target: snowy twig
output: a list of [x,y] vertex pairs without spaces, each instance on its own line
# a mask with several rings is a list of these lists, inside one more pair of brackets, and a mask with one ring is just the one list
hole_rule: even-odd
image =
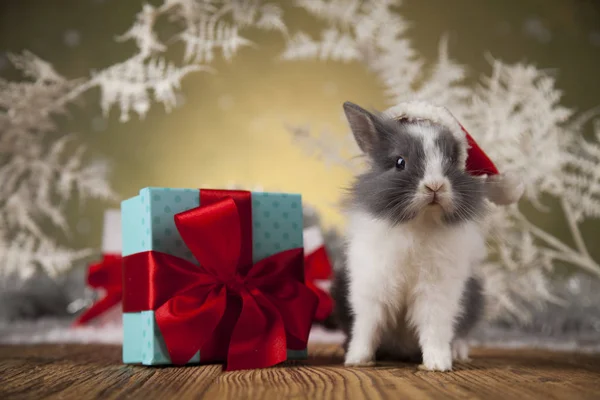
[[[567,202],[563,199],[561,199],[561,205],[563,209],[571,234],[575,242],[577,248],[581,255],[587,258],[591,258],[588,251],[578,226],[573,215],[573,211]],[[600,266],[598,266],[598,272],[600,275]]]
[[[600,277],[600,265],[593,260],[586,251],[585,253],[579,253],[564,243],[554,236],[528,221],[523,215],[520,215],[520,221],[526,228],[529,231],[539,239],[557,251],[548,251],[546,252],[554,258],[568,262],[585,270],[595,276]],[[580,231],[575,227],[576,232]]]

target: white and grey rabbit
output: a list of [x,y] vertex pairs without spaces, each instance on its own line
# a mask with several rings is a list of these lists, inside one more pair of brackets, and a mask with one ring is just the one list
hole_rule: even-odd
[[444,125],[424,120],[399,119],[369,112],[352,103],[345,102],[344,110],[357,143],[369,160],[369,170],[357,177],[349,191],[346,207],[348,221],[346,263],[336,274],[332,290],[335,301],[338,320],[348,336],[345,362],[346,366],[368,366],[381,359],[408,360],[420,362],[420,368],[432,371],[452,370],[453,360],[468,360],[468,348],[464,339],[482,315],[484,304],[481,284],[472,268],[486,256],[486,250],[482,222],[486,207],[484,180],[465,172],[466,143]]

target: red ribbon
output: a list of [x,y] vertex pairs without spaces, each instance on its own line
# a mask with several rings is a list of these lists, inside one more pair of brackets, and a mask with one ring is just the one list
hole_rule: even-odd
[[313,252],[305,256],[305,263],[306,283],[307,287],[313,291],[318,296],[318,305],[314,320],[321,321],[325,321],[331,314],[333,312],[334,304],[332,297],[325,291],[316,285],[315,280],[324,280],[331,279],[332,269],[326,250],[324,246],[321,246]]
[[125,256],[123,265],[124,285],[123,310],[128,313],[154,309],[157,323],[162,334],[172,362],[179,365],[187,363],[199,349],[203,361],[227,360],[227,370],[262,368],[275,365],[287,360],[287,349],[302,350],[306,348],[312,320],[317,306],[317,297],[304,283],[303,249],[299,248],[281,252],[252,265],[251,193],[243,191],[200,190],[201,206],[175,215],[175,223],[182,239],[198,261],[200,266],[169,254],[151,251]]
[[122,296],[122,270],[121,266],[122,258],[120,255],[112,254],[105,254],[100,262],[90,265],[87,275],[87,284],[93,288],[100,288],[105,290],[105,296],[100,300],[94,304],[76,319],[73,324],[75,326],[81,326],[102,314],[118,304],[121,300]]

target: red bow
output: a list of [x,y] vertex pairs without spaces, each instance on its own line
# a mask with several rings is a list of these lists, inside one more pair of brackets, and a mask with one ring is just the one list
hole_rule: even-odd
[[201,206],[175,215],[175,223],[182,239],[198,261],[200,266],[168,254],[152,251],[135,254],[124,258],[124,289],[123,308],[126,313],[153,309],[172,362],[176,364],[186,364],[199,349],[203,361],[227,360],[227,370],[269,367],[287,360],[287,349],[302,350],[306,348],[311,324],[317,305],[317,297],[304,284],[303,250],[299,248],[281,252],[252,265],[251,192],[200,190]]
[[331,278],[332,270],[331,265],[326,250],[324,246],[321,246],[311,253],[305,256],[305,263],[306,283],[307,287],[313,291],[318,296],[318,305],[315,317],[316,320],[321,322],[327,319],[332,313],[334,306],[333,300],[329,294],[315,284],[315,280],[325,280]]
[[105,296],[100,300],[94,304],[74,321],[74,326],[80,326],[85,324],[115,306],[121,301],[122,295],[122,270],[121,268],[122,256],[114,254],[105,254],[101,262],[89,266],[87,277],[87,284],[94,288],[103,288],[106,292]]

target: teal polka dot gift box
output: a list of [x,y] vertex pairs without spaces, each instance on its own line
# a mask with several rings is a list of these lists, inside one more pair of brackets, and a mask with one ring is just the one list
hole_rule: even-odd
[[287,359],[306,359],[306,342],[316,307],[316,298],[304,284],[302,199],[299,194],[213,190],[158,188],[143,188],[138,195],[122,202],[123,280],[123,362],[153,365],[225,362],[228,369],[258,368],[274,365]]

